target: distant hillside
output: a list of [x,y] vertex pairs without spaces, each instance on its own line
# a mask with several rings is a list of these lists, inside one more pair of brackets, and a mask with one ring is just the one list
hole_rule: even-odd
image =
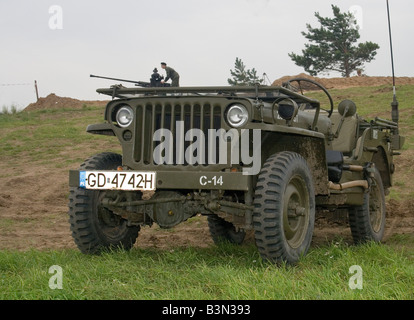
[[[278,86],[290,79],[295,78],[307,78],[318,82],[322,84],[325,88],[330,89],[339,89],[351,87],[362,87],[388,85],[392,86],[392,77],[378,77],[362,76],[358,76],[347,78],[323,78],[313,77],[306,74],[302,73],[297,75],[291,76],[285,76],[281,78],[274,81],[271,85]],[[396,85],[414,84],[414,77],[396,77]]]
[[[276,80],[271,84],[274,86],[278,86],[292,78],[307,78],[318,82],[328,89],[340,89],[352,87],[363,87],[387,85],[392,86],[392,77],[379,77],[359,76],[347,78],[323,78],[313,77],[303,73],[291,76],[285,76]],[[56,96],[58,95],[51,93],[47,97],[41,98],[36,102],[29,105],[24,109],[27,111],[37,110],[41,109],[66,108],[74,109],[81,108],[85,105],[104,106],[109,102],[97,100],[96,101],[80,100],[73,98]],[[414,77],[396,77],[396,85],[414,84]]]

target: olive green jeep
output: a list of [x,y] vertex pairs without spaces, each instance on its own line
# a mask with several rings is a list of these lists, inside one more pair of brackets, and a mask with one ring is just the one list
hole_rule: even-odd
[[[357,115],[356,105],[350,100],[341,101],[336,110],[329,92],[320,84],[309,79],[296,78],[280,86],[145,88],[128,88],[120,86],[96,90],[112,97],[105,110],[104,122],[87,126],[87,133],[116,136],[122,147],[122,155],[106,152],[90,157],[77,169],[69,172],[70,195],[69,212],[72,235],[79,249],[85,253],[97,253],[106,248],[115,247],[131,248],[136,240],[141,227],[156,224],[163,228],[170,228],[198,214],[206,215],[212,238],[216,243],[224,240],[237,244],[242,244],[247,230],[253,230],[257,247],[262,257],[273,262],[294,263],[309,250],[314,229],[316,210],[342,211],[348,214],[350,227],[355,242],[382,241],[385,225],[385,196],[392,185],[392,177],[395,169],[393,157],[402,146],[404,139],[398,134],[398,122],[377,118],[369,122]],[[315,88],[322,91],[323,99],[312,98]]]

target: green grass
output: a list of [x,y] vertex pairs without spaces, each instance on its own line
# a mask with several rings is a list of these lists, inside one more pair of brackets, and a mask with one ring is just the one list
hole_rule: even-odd
[[[389,118],[391,118],[391,109],[390,105],[392,101],[393,95],[391,86],[383,85],[384,86],[370,87],[356,87],[341,89],[330,89],[329,92],[333,99],[335,109],[342,100],[349,99],[355,102],[357,109],[357,113],[362,116],[366,116],[374,114],[389,114]],[[414,107],[414,85],[402,85],[396,87],[400,111]],[[321,92],[310,92],[305,94],[320,100],[323,108],[328,108],[327,101],[325,94]]]
[[[77,150],[85,146],[84,143],[90,143],[90,150],[85,150],[85,155],[90,156],[93,152],[97,141],[107,141],[111,138],[86,133],[86,128],[88,124],[103,122],[103,107],[85,107],[81,109],[47,109],[28,112],[24,111],[15,113],[0,114],[0,154],[5,160],[17,157],[27,157],[29,161],[48,161],[51,157],[54,158],[58,157],[62,151],[69,148],[73,150]],[[61,166],[62,162],[69,164],[79,160],[79,158],[71,159],[63,157],[57,166]],[[111,140],[117,145],[116,138]],[[98,153],[102,150],[96,150]]]
[[[382,245],[371,243],[362,246],[352,247],[342,243],[336,243],[318,248],[314,248],[295,266],[276,266],[261,260],[254,245],[238,247],[228,244],[206,248],[179,248],[171,250],[151,249],[134,249],[130,251],[109,252],[98,256],[84,255],[75,250],[49,251],[30,250],[26,252],[4,251],[0,252],[0,299],[118,299],[163,300],[176,299],[182,300],[216,299],[233,300],[258,299],[414,299],[413,286],[414,281],[413,246],[414,238],[411,238],[411,248],[402,247],[407,238],[397,239],[390,245]],[[350,279],[354,274],[349,272],[349,268],[356,264],[362,268],[362,289],[351,289],[349,285]],[[49,268],[54,265],[62,267],[62,289],[51,289],[48,282],[57,272],[49,273]],[[57,284],[53,277],[52,283]]]

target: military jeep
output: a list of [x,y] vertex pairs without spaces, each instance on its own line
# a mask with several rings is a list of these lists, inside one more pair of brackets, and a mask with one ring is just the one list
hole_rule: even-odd
[[[402,146],[405,139],[398,134],[398,122],[377,118],[369,122],[358,116],[356,104],[349,100],[341,101],[335,111],[332,97],[322,85],[309,79],[295,78],[279,86],[260,86],[152,88],[128,88],[118,85],[96,91],[113,97],[105,109],[104,122],[88,125],[87,133],[117,137],[122,147],[122,155],[106,152],[95,155],[86,160],[78,169],[69,172],[69,212],[72,235],[79,249],[85,253],[98,253],[107,248],[118,247],[129,249],[134,245],[141,227],[156,224],[163,228],[170,228],[198,214],[206,215],[213,242],[228,241],[237,244],[242,244],[247,230],[253,230],[257,247],[262,257],[276,263],[294,263],[309,250],[313,233],[316,211],[340,211],[348,215],[354,242],[379,241],[383,238],[385,225],[385,196],[392,185],[392,177],[395,169],[393,157]],[[312,98],[314,89],[322,90],[323,99]]]

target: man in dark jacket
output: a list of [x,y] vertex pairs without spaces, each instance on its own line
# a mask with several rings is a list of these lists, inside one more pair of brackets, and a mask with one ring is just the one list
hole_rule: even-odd
[[154,68],[153,73],[151,76],[150,82],[150,86],[153,87],[158,87],[162,86],[161,83],[161,82],[163,78],[158,72],[158,69],[156,68]]
[[171,86],[174,87],[179,87],[179,79],[180,77],[178,73],[172,68],[167,66],[168,65],[164,62],[161,62],[161,66],[166,72],[166,76],[165,80],[162,80],[161,83],[163,83],[169,80],[170,78],[172,81]]

